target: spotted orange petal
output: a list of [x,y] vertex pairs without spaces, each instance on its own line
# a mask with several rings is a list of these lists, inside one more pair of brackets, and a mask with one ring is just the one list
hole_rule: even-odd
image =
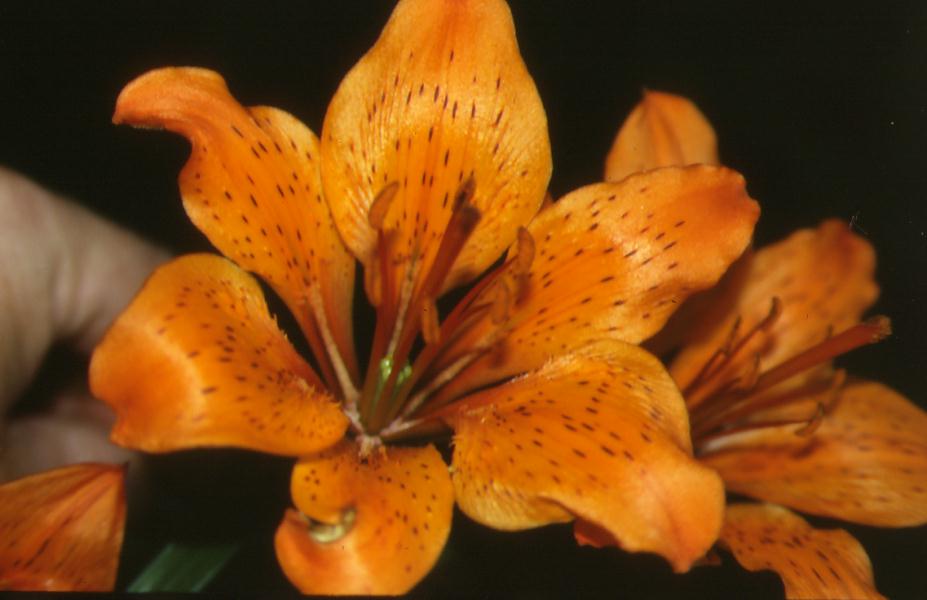
[[[636,346],[614,342],[583,353],[564,356],[521,378],[464,399],[445,408],[441,414],[455,430],[452,473],[458,504],[469,517],[497,529],[518,530],[577,518],[610,535],[621,546],[632,551],[655,552],[665,557],[677,571],[685,571],[715,543],[723,515],[724,493],[720,478],[691,457],[687,416],[682,399],[665,370],[655,358]],[[583,530],[579,532],[583,541],[589,541]]]
[[449,535],[454,498],[447,467],[435,447],[381,447],[373,449],[366,458],[361,458],[356,443],[345,442],[318,455],[301,459],[293,472],[291,492],[298,511],[289,510],[276,534],[277,555],[286,575],[305,594],[404,594],[428,573],[438,558]]
[[[748,197],[741,175],[719,167],[697,166],[661,169],[630,177],[619,183],[591,185],[571,193],[540,214],[527,228],[535,243],[534,257],[519,296],[501,324],[488,317],[473,327],[456,342],[457,353],[486,346],[493,347],[442,391],[444,396],[540,366],[549,358],[572,350],[596,339],[617,339],[636,344],[657,332],[681,302],[694,292],[712,286],[748,245],[759,211],[757,203]],[[492,303],[492,287],[483,295]]]
[[738,293],[749,270],[754,249],[752,243],[739,258],[733,262],[726,272],[712,288],[694,294],[676,310],[660,330],[643,344],[649,351],[660,357],[670,356],[671,352],[678,350],[684,343],[694,338],[699,327],[725,318],[736,302]]
[[398,4],[377,43],[345,77],[328,110],[322,134],[323,180],[339,230],[353,253],[371,269],[379,235],[368,219],[374,199],[393,184],[398,186],[383,220],[383,229],[394,232],[392,258],[399,267],[398,282],[410,267],[421,284],[433,262],[456,204],[455,197],[470,177],[475,184],[474,196],[467,203],[479,211],[480,220],[453,264],[443,266],[443,290],[481,274],[514,241],[518,227],[529,221],[542,203],[552,166],[544,109],[518,50],[511,13],[502,0],[402,0]]
[[644,92],[642,100],[632,111],[623,124],[606,159],[605,181],[618,181],[636,172],[667,166],[682,166],[692,164],[719,165],[715,132],[701,111],[689,100],[681,96],[648,90]]
[[192,153],[178,178],[185,208],[191,219],[220,251],[243,267],[262,276],[286,302],[307,336],[330,384],[334,382],[326,350],[336,346],[346,367],[355,372],[351,311],[354,282],[354,260],[337,235],[320,182],[318,141],[315,135],[294,117],[278,109],[266,107],[244,108],[231,96],[223,79],[216,72],[194,68],[166,68],[149,72],[127,85],[118,98],[114,122],[147,127],[162,127],[185,136],[192,143]]
[[215,255],[190,255],[172,261],[155,272],[126,311],[117,320],[93,354],[89,375],[92,392],[112,406],[118,417],[111,436],[119,444],[151,452],[161,452],[199,446],[229,445],[286,455],[299,455],[328,447],[341,439],[348,421],[309,365],[296,353],[269,313],[257,281],[230,262]]
[[[760,430],[719,441],[702,458],[703,462],[719,472],[729,489],[767,501],[779,503],[806,512],[877,526],[907,526],[927,523],[927,414],[898,393],[877,382],[856,381],[845,388],[833,409],[811,436],[796,435],[794,426]],[[803,414],[813,414],[807,406]],[[818,399],[809,398],[813,405]]]
[[805,599],[884,598],[875,588],[871,564],[865,551],[856,539],[843,530],[826,530],[814,529],[803,519],[784,508],[773,505],[734,504],[728,507],[720,540],[721,545],[729,549],[741,565],[751,571],[772,570],[780,576],[785,586],[786,597],[790,599]]
[[779,298],[782,312],[769,328],[751,342],[752,349],[743,351],[725,370],[730,375],[717,380],[728,379],[745,370],[754,368],[758,356],[760,372],[776,366],[788,358],[822,341],[832,332],[839,332],[855,324],[879,294],[873,278],[875,259],[871,245],[851,231],[847,224],[838,220],[826,220],[818,228],[800,230],[781,242],[762,248],[752,256],[745,273],[731,289],[732,298],[722,301],[730,307],[724,317],[693,324],[692,339],[673,362],[670,371],[683,389],[691,382],[714,353],[724,345],[739,318],[739,332],[748,332],[769,315],[773,298]]
[[0,590],[41,591],[112,591],[116,578],[125,520],[124,468],[117,466],[94,464],[82,464],[55,469],[0,485]]

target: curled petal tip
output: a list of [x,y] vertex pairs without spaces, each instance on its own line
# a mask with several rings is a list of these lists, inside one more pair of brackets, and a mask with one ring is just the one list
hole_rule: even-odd
[[125,86],[117,98],[115,110],[112,119],[113,124],[129,124],[137,127],[150,128],[161,128],[164,114],[175,106],[174,90],[184,86],[192,90],[198,88],[209,89],[228,95],[228,89],[222,76],[211,70],[195,67],[165,67],[149,71],[138,77]]

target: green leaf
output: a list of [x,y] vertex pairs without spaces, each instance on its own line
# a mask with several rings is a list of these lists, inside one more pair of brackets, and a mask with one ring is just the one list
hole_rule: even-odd
[[203,590],[222,569],[238,549],[237,545],[189,546],[171,543],[165,546],[140,574],[127,588],[126,592],[198,592]]

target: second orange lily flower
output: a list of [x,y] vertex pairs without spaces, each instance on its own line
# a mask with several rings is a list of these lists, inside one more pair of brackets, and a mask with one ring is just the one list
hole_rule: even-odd
[[[291,485],[293,504],[276,533],[276,551],[284,572],[300,590],[313,593],[398,593],[409,589],[431,569],[447,540],[454,502],[473,520],[507,531],[576,519],[578,538],[608,539],[631,551],[656,552],[684,572],[712,546],[722,525],[723,489],[717,474],[693,459],[686,404],[659,360],[635,345],[658,331],[679,304],[694,292],[712,286],[747,246],[759,212],[739,175],[725,168],[705,166],[667,169],[579,189],[540,211],[552,168],[544,109],[518,51],[510,11],[501,0],[401,0],[374,47],[349,72],[332,100],[319,138],[288,113],[268,107],[244,108],[233,99],[218,74],[200,69],[170,68],[147,73],[127,86],[118,100],[114,121],[175,131],[190,139],[194,150],[179,179],[189,217],[230,260],[210,255],[185,256],[159,269],[98,347],[91,365],[91,388],[118,412],[113,437],[120,444],[152,452],[230,445],[298,458]],[[363,373],[355,356],[352,322],[355,259],[363,265],[364,291],[378,314],[368,366]],[[259,274],[293,311],[316,365],[299,356],[270,316],[260,286],[245,270]],[[442,316],[436,301],[448,290],[470,282],[489,269],[455,307]],[[450,470],[429,438],[454,434]]]
[[[898,393],[879,383],[847,378],[844,372],[833,368],[832,359],[862,345],[878,341],[890,332],[886,317],[860,320],[876,298],[875,255],[871,245],[838,220],[827,220],[817,228],[797,231],[785,240],[747,254],[735,264],[718,287],[680,310],[650,346],[662,350],[681,345],[669,368],[684,394],[691,419],[696,458],[720,473],[729,491],[774,504],[730,504],[719,541],[748,570],[774,570],[782,578],[788,598],[878,598],[870,562],[861,545],[844,530],[816,530],[784,505],[808,513],[882,527],[912,526],[927,523],[927,414]],[[715,135],[709,123],[689,100],[668,94],[649,92],[623,125],[606,162],[606,180],[620,180],[639,170],[677,164],[718,163]]]

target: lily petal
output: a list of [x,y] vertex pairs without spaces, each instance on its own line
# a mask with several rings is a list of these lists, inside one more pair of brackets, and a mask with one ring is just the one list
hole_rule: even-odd
[[288,511],[276,534],[277,555],[286,575],[302,592],[312,594],[402,594],[409,590],[428,573],[440,555],[450,531],[454,497],[446,465],[435,447],[378,447],[361,459],[357,444],[347,441],[318,455],[301,459],[293,473],[291,491],[298,511]]
[[696,106],[689,100],[681,96],[646,90],[642,99],[625,120],[614,141],[605,163],[605,181],[619,181],[633,173],[660,167],[698,164],[719,165],[716,135],[710,123]]
[[[749,350],[738,353],[739,359],[732,360],[718,381],[729,380],[740,372],[758,367],[761,372],[822,341],[832,332],[839,332],[855,324],[879,294],[873,277],[876,260],[870,243],[852,232],[844,222],[833,219],[824,221],[817,229],[801,229],[782,241],[758,250],[730,288],[731,298],[719,299],[717,303],[731,307],[723,317],[694,324],[692,338],[673,362],[670,371],[683,389],[691,382],[714,353],[724,345],[739,318],[739,331],[746,332],[768,317],[773,299],[778,297],[782,312],[771,326],[753,339]],[[695,405],[694,398],[686,398]],[[754,362],[758,355],[759,365]]]
[[125,519],[124,468],[117,466],[94,464],[82,464],[55,469],[0,485],[0,590],[41,591],[112,591],[115,582]]
[[321,450],[337,442],[345,432],[348,421],[307,363],[297,354],[269,314],[258,282],[231,262],[215,255],[183,256],[156,270],[127,310],[115,322],[93,354],[90,369],[90,385],[94,394],[112,406],[118,415],[111,439],[122,445],[151,452],[162,452],[192,447],[229,445],[289,456]]
[[223,254],[265,279],[289,306],[309,341],[330,386],[333,382],[325,338],[328,333],[348,368],[355,374],[351,311],[354,282],[354,259],[341,242],[323,197],[320,178],[318,141],[315,135],[294,117],[278,109],[263,107],[246,109],[231,96],[222,77],[215,72],[194,68],[164,68],[147,73],[127,85],[117,100],[114,122],[146,127],[162,127],[185,136],[192,145],[192,153],[178,180],[185,208],[191,219]]
[[[489,526],[506,530],[524,529],[577,518],[608,534],[617,544],[631,551],[655,552],[665,557],[676,571],[685,571],[714,544],[723,518],[724,493],[720,478],[691,457],[687,417],[681,397],[659,361],[636,346],[613,341],[581,354],[564,356],[521,378],[464,399],[442,410],[441,415],[455,431],[452,475],[459,507],[470,517]],[[578,532],[582,541],[589,542],[586,527]]]
[[[470,328],[455,345],[462,352],[491,343],[494,349],[474,362],[440,393],[445,396],[536,368],[553,356],[568,352],[597,339],[617,339],[636,344],[657,332],[677,307],[694,292],[712,286],[748,245],[760,209],[747,194],[742,176],[732,171],[717,167],[697,166],[682,168],[666,168],[632,176],[619,183],[590,185],[571,193],[537,216],[528,229],[535,243],[534,258],[518,301],[514,302],[508,318],[498,325],[488,318]],[[498,331],[505,331],[501,339],[493,340]],[[448,361],[456,356],[449,350]]]
[[[479,212],[480,220],[443,280],[443,290],[471,279],[486,269],[515,239],[518,227],[528,222],[541,205],[551,171],[551,154],[543,106],[518,50],[511,13],[502,0],[403,0],[398,3],[379,40],[343,80],[328,109],[322,136],[323,182],[338,227],[348,247],[368,268],[374,268],[379,234],[367,219],[375,198],[391,185],[398,185],[382,228],[395,232],[393,262],[415,269],[418,283],[428,274],[456,204],[455,197],[470,177],[476,186],[469,204]],[[402,269],[395,280],[404,278]]]
[[[927,523],[927,414],[895,391],[876,382],[856,381],[845,388],[835,406],[811,436],[796,436],[794,426],[765,429],[721,439],[701,458],[705,464],[717,470],[730,490],[811,513],[877,526],[909,526]],[[807,414],[818,400],[810,397],[805,407],[792,407]]]
[[751,571],[773,570],[780,576],[785,586],[786,597],[790,599],[803,599],[884,598],[875,588],[871,564],[865,551],[858,541],[844,530],[821,530],[812,528],[805,520],[784,508],[773,505],[734,504],[728,507],[720,543],[731,551],[742,566]]

